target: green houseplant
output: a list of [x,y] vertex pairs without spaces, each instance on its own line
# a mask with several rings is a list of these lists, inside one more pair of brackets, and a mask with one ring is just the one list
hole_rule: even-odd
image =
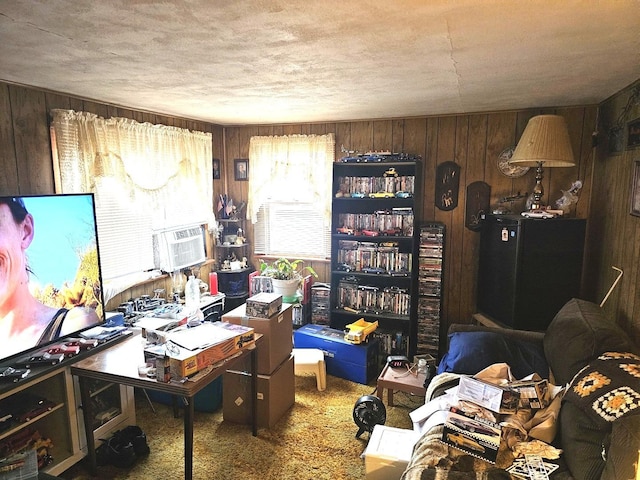
[[304,260],[291,260],[284,258],[279,258],[270,263],[260,259],[260,275],[272,278],[274,290],[274,292],[279,293],[288,298],[295,296],[296,291],[302,280],[305,273],[310,274],[316,278],[318,278],[317,274],[311,266],[303,266]]

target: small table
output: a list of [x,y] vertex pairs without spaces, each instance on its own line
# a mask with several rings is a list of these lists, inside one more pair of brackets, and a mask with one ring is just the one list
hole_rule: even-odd
[[391,368],[387,363],[377,380],[377,389],[381,398],[383,397],[385,387],[388,391],[388,406],[394,406],[393,399],[394,390],[406,392],[418,396],[425,396],[426,392],[424,385],[426,378],[426,373],[418,373],[408,372],[407,367],[397,368]]
[[[71,366],[71,373],[79,377],[79,383],[91,474],[96,477],[97,469],[97,462],[92,424],[93,416],[91,405],[88,379],[93,379],[167,393],[185,398],[184,421],[184,444],[185,480],[191,480],[193,475],[193,436],[194,396],[239,360],[249,354],[251,358],[252,435],[257,436],[257,405],[256,398],[257,386],[256,363],[256,345],[245,346],[235,354],[222,361],[214,368],[203,375],[196,375],[194,380],[188,380],[183,382],[173,381],[166,383],[138,375],[137,366],[144,363],[143,347],[139,332],[117,344],[79,361]],[[262,334],[255,334],[256,344],[261,340]]]

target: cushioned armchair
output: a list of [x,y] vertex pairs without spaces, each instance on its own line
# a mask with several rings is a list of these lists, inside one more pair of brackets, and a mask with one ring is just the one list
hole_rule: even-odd
[[[640,451],[640,348],[631,342],[625,332],[606,316],[597,304],[572,298],[558,313],[545,333],[531,332],[471,325],[452,325],[449,332],[449,350],[440,363],[435,380],[453,378],[451,372],[472,375],[493,363],[509,363],[516,379],[535,371],[560,386],[571,384],[565,394],[560,408],[558,433],[552,444],[564,452],[560,459],[560,468],[553,474],[552,479],[601,480],[635,479]],[[470,478],[509,478],[504,470],[478,460],[464,462],[460,454],[438,444],[438,432],[428,431],[417,444],[411,460],[403,476],[403,480],[417,480],[436,478],[436,470],[440,469],[437,478],[463,479]],[[427,401],[441,393],[438,388],[429,388]],[[451,381],[445,381],[440,390],[450,386]],[[548,368],[550,375],[544,375]]]

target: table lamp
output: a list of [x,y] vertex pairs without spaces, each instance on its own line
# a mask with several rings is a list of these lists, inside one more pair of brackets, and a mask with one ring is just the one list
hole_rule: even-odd
[[542,197],[545,191],[542,184],[543,172],[542,167],[571,167],[575,166],[570,140],[566,123],[563,117],[556,115],[539,115],[530,119],[511,158],[508,163],[523,166],[536,166],[536,184],[533,190],[533,200],[530,209],[534,210],[542,208]]

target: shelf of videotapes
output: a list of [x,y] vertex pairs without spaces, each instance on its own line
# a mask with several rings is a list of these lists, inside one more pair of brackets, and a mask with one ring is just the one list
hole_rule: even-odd
[[406,319],[410,315],[411,303],[411,296],[408,289],[395,286],[386,286],[372,285],[370,282],[362,283],[364,279],[351,275],[340,278],[338,285],[337,298],[337,307],[350,313],[374,315],[392,315],[401,320]]
[[387,362],[388,356],[393,355],[399,355],[408,356],[409,346],[409,335],[404,334],[402,330],[393,331],[377,330],[373,333],[373,337],[378,338],[378,348],[379,352],[378,359],[378,366],[381,372]]
[[[348,176],[338,177],[337,181],[339,186],[339,194],[345,197],[360,198],[368,197],[371,198],[389,198],[393,196],[400,198],[407,198],[413,196],[415,179],[415,175],[403,175],[399,176],[373,177]],[[383,192],[389,195],[382,195]]]
[[417,353],[422,354],[428,353],[438,358],[439,348],[441,309],[442,305],[444,244],[445,240],[445,225],[436,221],[421,225],[419,229],[418,272],[418,304],[417,339]]
[[336,228],[336,233],[340,234],[355,235],[361,235],[371,237],[382,235],[391,236],[412,236],[414,219],[413,210],[411,207],[393,207],[390,209],[379,209],[372,212],[358,213],[344,213],[338,215],[338,223],[340,226]]
[[378,242],[347,240],[338,240],[337,263],[336,269],[349,272],[352,271],[379,274],[387,274],[395,276],[406,276],[411,273],[413,257],[411,252],[405,252],[401,251],[400,242],[396,241],[386,241]]
[[332,206],[330,323],[333,328],[342,329],[361,318],[379,325],[374,335],[380,339],[380,355],[396,354],[411,355],[415,350],[417,295],[417,236],[414,225],[419,216],[420,194],[421,164],[415,162],[334,163],[333,176],[333,197]]

